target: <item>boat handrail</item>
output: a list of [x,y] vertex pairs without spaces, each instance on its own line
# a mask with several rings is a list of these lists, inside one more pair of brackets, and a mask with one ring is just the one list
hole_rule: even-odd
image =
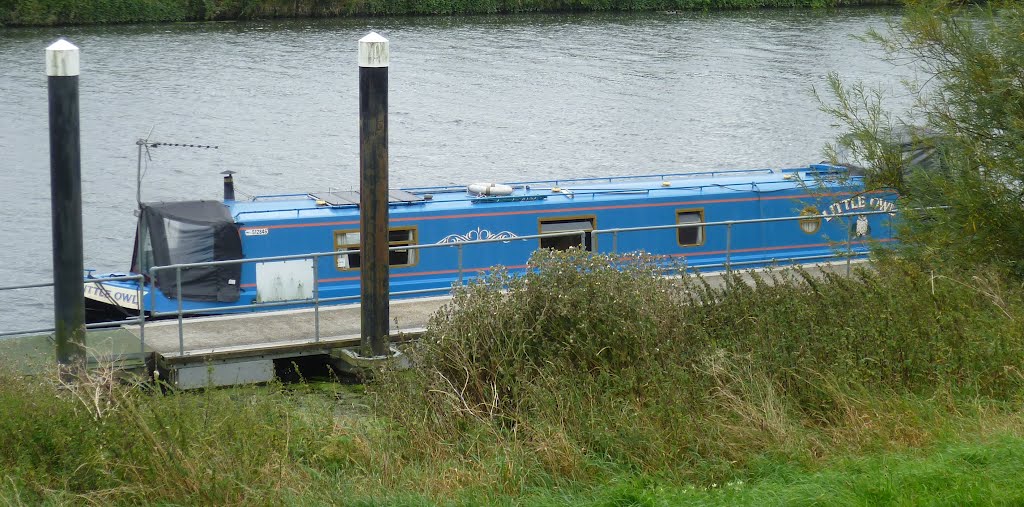
[[[777,174],[774,169],[757,169],[753,170],[732,170],[700,173],[687,173],[599,178],[585,178],[566,180],[555,180],[509,183],[516,190],[543,191],[549,189],[554,192],[550,194],[514,194],[507,196],[482,198],[468,193],[463,199],[449,199],[442,202],[498,203],[516,201],[540,200],[548,195],[561,195],[572,199],[614,194],[636,194],[660,191],[692,191],[702,195],[705,189],[714,188],[737,191],[749,191],[761,193],[768,193],[791,189],[792,187],[773,190],[761,190],[756,182],[727,184],[718,182],[681,186],[668,185],[648,188],[602,188],[568,187],[564,185],[572,182],[581,183],[639,181],[665,181],[674,177],[687,177],[703,175],[721,175],[727,173],[743,173],[760,172],[764,174]],[[294,213],[298,216],[305,212],[317,211],[336,208],[359,208],[356,204],[327,206],[281,208],[273,209],[239,211],[233,215],[237,222],[241,216],[274,213]],[[444,186],[442,187],[418,187],[404,188],[405,191],[422,194],[439,193],[465,193],[465,186]],[[810,168],[782,169],[782,173],[799,175],[800,171],[816,175],[841,172],[842,168],[830,166],[833,170],[826,170],[824,165],[819,164]],[[309,194],[281,194],[274,196],[258,196],[253,198],[297,196],[309,197]],[[405,202],[391,202],[389,207],[398,207],[410,204]],[[810,177],[799,179],[804,183],[818,181]],[[534,185],[551,185],[549,187],[533,188]],[[772,181],[759,183],[783,183]],[[415,204],[426,204],[423,200]]]
[[251,201],[266,200],[282,199],[301,198],[310,198],[309,192],[303,192],[301,193],[292,193],[276,194],[258,195],[252,196]]
[[[234,214],[233,217],[237,223],[242,215],[276,213],[295,213],[297,218],[303,212],[309,212],[343,208],[358,208],[358,204],[336,204],[330,205],[324,204],[313,207],[298,207],[240,211]],[[417,202],[393,202],[389,203],[389,207],[402,207],[407,206],[422,205],[423,201]]]
[[[612,252],[617,252],[615,239],[619,234],[639,231],[688,227],[724,227],[729,231],[736,225],[827,218],[833,215],[819,214],[695,223],[680,223],[624,228],[596,229],[589,231],[563,231],[507,238],[494,238],[426,244],[393,246],[388,250],[422,250],[434,248],[456,248],[460,250],[466,246],[489,243],[512,243],[542,238],[588,234],[613,236]],[[730,249],[728,235],[723,261],[709,264],[685,266],[688,271],[697,268],[719,268],[727,270],[735,266],[770,264],[787,260],[794,263],[822,259],[844,259],[848,262],[852,256],[863,256],[864,252],[851,250],[852,237],[847,236],[845,251],[837,250],[829,254],[750,260],[730,256],[740,251]],[[149,271],[151,279],[160,271],[177,270],[195,267],[302,259],[314,259],[358,252],[358,250],[338,250],[324,252],[194,263],[153,266]],[[146,313],[146,300],[142,291],[144,276],[139,273],[104,277],[90,277],[82,280],[87,283],[136,280],[139,284],[139,306],[143,316],[132,317],[115,323],[138,324],[142,333],[147,320]],[[155,312],[154,304],[151,316],[179,315],[179,346],[184,347],[183,330],[181,326],[181,316],[210,312],[210,308],[187,310],[181,308],[173,312]],[[224,307],[224,311],[251,308],[295,305],[296,301],[282,302],[261,302],[247,305]],[[53,332],[53,327],[27,330],[9,331],[0,330],[0,337]],[[451,287],[405,291],[392,291],[390,296],[396,296],[445,292]],[[11,290],[51,287],[53,282],[46,282],[0,287],[0,292]],[[312,301],[315,310],[323,303],[357,300],[359,296],[341,296],[330,298],[317,298]],[[857,213],[863,215],[895,215],[899,210],[894,208],[890,210],[864,211]],[[87,324],[87,328],[107,326],[112,323]],[[461,285],[463,268],[460,253],[459,280]],[[140,340],[141,350],[145,352],[145,340]],[[153,298],[156,294],[151,291],[148,297]],[[841,245],[843,241],[837,239],[836,244]],[[319,279],[314,279],[314,283],[319,283]],[[863,239],[855,242],[861,244]]]
[[[676,229],[686,227],[728,227],[750,224],[781,222],[814,219],[826,219],[835,216],[828,214],[806,214],[781,217],[685,223],[675,223],[658,225],[616,228],[552,232],[548,233],[517,236],[513,238],[494,238],[436,243],[401,245],[389,247],[389,251],[421,250],[435,248],[448,248],[461,245],[472,245],[490,243],[506,243],[547,238],[578,235],[582,233],[599,234],[614,234],[665,229]],[[150,276],[155,278],[156,272],[177,269],[186,269],[200,267],[306,259],[310,259],[354,253],[358,253],[360,249],[352,249],[287,255],[173,264],[150,267]],[[870,211],[858,211],[857,215],[895,215],[900,211],[895,208],[890,210]]]
[[[818,214],[725,221],[665,224],[661,225],[623,228],[565,231],[508,238],[493,238],[428,244],[391,246],[388,251],[422,250],[432,248],[458,248],[458,286],[463,284],[462,250],[467,245],[499,242],[508,243],[541,238],[591,234],[595,238],[600,234],[611,234],[613,238],[612,252],[617,252],[616,241],[619,234],[627,232],[702,226],[700,227],[723,226],[727,229],[724,262],[716,264],[728,271],[734,266],[765,264],[766,260],[751,261],[731,258],[730,240],[732,228],[737,225],[828,218],[834,215]],[[309,303],[314,306],[315,342],[320,341],[319,320],[319,309],[321,305],[330,302],[357,301],[360,296],[354,295],[325,298],[319,298],[319,279],[316,274],[318,262],[314,262],[314,297],[287,301],[256,302],[252,304],[227,306],[220,308],[184,309],[179,298],[177,312],[156,312],[154,303],[152,317],[177,315],[178,324],[179,354],[185,355],[185,344],[183,318],[187,315],[194,315],[214,311],[233,311],[252,308],[292,307],[296,304]],[[186,263],[151,267],[149,272],[152,279],[156,279],[158,272],[174,270],[177,292],[181,292],[182,270],[192,267],[302,259],[316,259],[359,252],[353,248],[335,251],[196,263]],[[788,262],[806,262],[811,260],[845,258],[849,274],[851,258],[865,255],[865,251],[855,251],[852,247],[854,243],[863,244],[867,240],[855,240],[847,234],[845,252],[836,251],[829,255],[798,256]],[[443,292],[451,289],[446,287],[407,291],[389,291],[389,297]],[[863,211],[860,215],[894,215],[899,211],[895,209],[880,211]],[[683,262],[682,271],[692,271],[695,266],[688,266]],[[150,291],[150,297],[155,298],[156,291]],[[780,259],[772,258],[770,264],[776,263]]]
[[[536,185],[562,186],[567,184],[580,183],[614,183],[628,181],[661,181],[671,178],[685,178],[714,177],[736,175],[763,174],[774,174],[775,170],[768,168],[760,169],[733,169],[693,172],[679,173],[658,173],[643,175],[638,175],[603,177],[588,177],[561,179],[519,181],[503,183],[515,187],[521,187]],[[404,188],[411,192],[460,192],[465,191],[465,185],[448,185]]]

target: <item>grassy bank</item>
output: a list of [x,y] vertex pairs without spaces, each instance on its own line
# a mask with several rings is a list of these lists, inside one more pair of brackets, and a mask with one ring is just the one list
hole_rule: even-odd
[[[386,427],[341,393],[342,402],[328,388],[312,386],[272,386],[256,389],[231,389],[171,396],[146,396],[96,422],[80,407],[52,402],[55,392],[30,391],[43,396],[17,413],[5,412],[5,419],[38,419],[31,427],[20,426],[21,438],[10,439],[12,424],[3,427],[5,440],[0,475],[0,505],[74,504],[281,505],[589,505],[601,506],[738,505],[1013,505],[1024,501],[1024,431],[1019,415],[1004,407],[978,403],[936,410],[934,401],[910,397],[899,403],[907,410],[889,419],[925,439],[912,445],[901,443],[860,452],[844,451],[808,461],[790,460],[785,453],[762,453],[730,477],[692,482],[670,474],[650,474],[593,460],[601,475],[589,478],[550,477],[504,490],[491,490],[489,480],[473,480],[474,458],[434,464],[378,452]],[[512,459],[491,463],[494,473],[514,473],[521,461]],[[5,409],[11,406],[9,397],[2,398]]]
[[[277,505],[281,504],[520,505],[883,505],[887,504],[1012,505],[1024,503],[1024,288],[1017,234],[989,235],[1021,222],[1019,107],[1011,99],[1021,88],[1005,75],[1020,76],[1020,15],[1000,17],[976,40],[957,19],[937,27],[929,15],[908,40],[931,52],[936,37],[964,51],[940,51],[931,56],[942,65],[968,65],[968,72],[940,67],[943,104],[941,120],[965,120],[952,131],[973,132],[976,120],[1001,126],[993,136],[958,135],[946,154],[950,185],[939,195],[963,209],[933,209],[925,217],[904,213],[913,243],[850,277],[770,273],[714,289],[697,278],[665,279],[649,258],[594,256],[579,251],[538,253],[528,275],[513,279],[499,272],[464,290],[432,320],[424,340],[407,350],[412,369],[379,371],[365,389],[327,383],[175,393],[115,383],[103,375],[74,386],[56,386],[50,376],[24,377],[0,372],[0,499],[12,504],[170,504]],[[993,195],[1014,205],[974,206]],[[978,159],[987,178],[977,179]]]
[[660,278],[645,258],[617,259],[568,252],[535,257],[536,272],[521,280],[497,276],[464,292],[431,323],[428,339],[410,351],[415,369],[382,372],[364,390],[332,383],[171,393],[127,388],[101,379],[77,389],[57,388],[47,379],[0,378],[0,497],[13,503],[341,504],[565,504],[622,505],[830,503],[1015,501],[1024,497],[1018,478],[1024,470],[1024,419],[1021,415],[1024,295],[1018,285],[1003,285],[997,273],[936,273],[897,263],[849,279],[797,277],[783,284],[772,274],[755,284],[713,289],[692,278],[680,284]]
[[0,26],[93,24],[147,22],[231,20],[280,18],[419,15],[480,14],[538,12],[599,11],[711,10],[759,8],[764,7],[792,7],[815,8],[843,6],[897,4],[902,0],[404,0],[400,1],[382,0],[0,0]]
[[789,281],[770,274],[755,282],[716,290],[692,278],[679,283],[657,277],[657,268],[641,257],[631,261],[571,254],[541,254],[534,260],[539,271],[524,279],[497,278],[460,295],[449,312],[437,315],[429,341],[412,354],[418,367],[377,383],[378,409],[396,421],[405,440],[400,452],[430,463],[448,463],[470,482],[487,481],[488,489],[511,492],[555,478],[600,481],[607,470],[624,470],[691,483],[724,483],[749,473],[763,457],[812,466],[822,458],[926,443],[935,440],[947,417],[978,402],[991,407],[1020,400],[1024,359],[1024,305],[1019,287],[1002,285],[998,274],[925,273],[912,264],[893,262],[851,278],[799,276]]

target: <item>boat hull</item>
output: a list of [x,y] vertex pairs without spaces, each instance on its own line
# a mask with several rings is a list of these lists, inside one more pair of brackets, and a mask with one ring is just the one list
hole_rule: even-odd
[[118,322],[134,318],[138,316],[138,310],[134,309],[127,309],[117,305],[86,297],[85,302],[85,306],[86,322],[89,324]]

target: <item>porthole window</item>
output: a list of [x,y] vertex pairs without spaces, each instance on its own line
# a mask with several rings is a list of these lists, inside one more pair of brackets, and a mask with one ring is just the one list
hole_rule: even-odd
[[820,216],[815,216],[820,214],[819,210],[813,206],[807,206],[800,213],[801,217],[808,217],[806,218],[799,218],[799,224],[801,229],[804,233],[811,234],[817,233],[820,229],[822,220]]

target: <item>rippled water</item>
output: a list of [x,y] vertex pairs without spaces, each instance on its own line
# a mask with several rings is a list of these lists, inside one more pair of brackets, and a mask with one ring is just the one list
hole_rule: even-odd
[[[548,15],[183,24],[49,29],[0,29],[0,286],[51,279],[47,113],[43,48],[62,35],[81,47],[81,122],[86,266],[108,271],[128,269],[134,230],[136,139],[217,145],[219,150],[155,149],[146,165],[143,200],[170,200],[221,197],[220,170],[236,170],[236,188],[249,194],[357,187],[358,146],[356,41],[372,28],[390,39],[390,175],[394,186],[686,171],[705,169],[794,166],[821,161],[823,144],[837,135],[809,92],[830,72],[895,89],[894,68],[877,60],[877,51],[854,38],[899,11],[852,9],[824,12],[778,10],[704,14]],[[53,313],[51,292],[0,293],[0,331],[47,324]]]

